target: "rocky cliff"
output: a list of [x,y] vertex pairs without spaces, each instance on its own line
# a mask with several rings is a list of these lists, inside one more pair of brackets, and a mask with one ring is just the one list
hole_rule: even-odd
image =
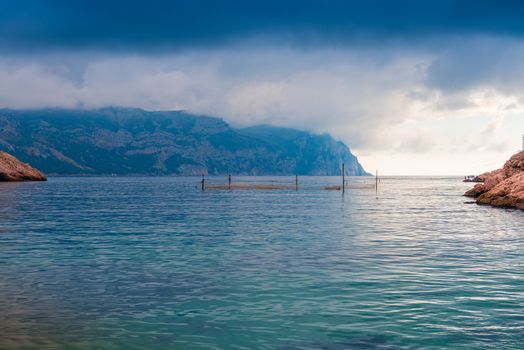
[[367,175],[347,146],[328,135],[318,135],[298,130],[263,126],[241,129],[233,128],[221,119],[204,116],[197,116],[178,111],[166,112],[150,112],[139,109],[125,108],[104,108],[95,110],[73,109],[16,110],[0,110],[0,148],[50,174],[103,174],[194,175],[203,173],[212,174],[279,175],[340,175],[340,163],[345,162],[347,175]]
[[485,173],[478,177],[485,182],[476,185],[464,194],[467,196],[475,197],[478,204],[487,204],[499,207],[512,207],[524,210],[524,150],[514,155],[506,162],[502,168],[494,171]]
[[7,153],[0,151],[0,181],[45,181],[46,177],[39,171],[33,168],[27,164],[20,162],[19,160]]

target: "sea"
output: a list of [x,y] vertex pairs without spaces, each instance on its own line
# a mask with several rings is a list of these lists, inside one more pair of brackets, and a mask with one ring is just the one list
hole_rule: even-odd
[[[298,177],[299,189],[247,190],[201,190],[200,177],[50,177],[48,182],[0,183],[0,349],[472,349],[524,349],[524,211],[478,206],[462,195],[472,184],[463,183],[460,177],[381,177],[376,189],[374,177],[348,177],[345,191],[325,190],[323,186],[340,184],[340,177]],[[295,184],[295,177],[233,177],[233,182]],[[228,183],[226,178],[210,177],[208,183]]]

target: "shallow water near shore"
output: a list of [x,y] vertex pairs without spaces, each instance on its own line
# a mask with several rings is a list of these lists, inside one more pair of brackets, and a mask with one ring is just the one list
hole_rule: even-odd
[[[4,349],[421,349],[521,349],[524,339],[524,212],[466,204],[470,200],[461,194],[472,185],[452,177],[382,177],[378,192],[365,186],[375,183],[373,178],[349,178],[352,187],[345,193],[311,189],[339,183],[336,177],[300,177],[300,184],[310,189],[288,190],[220,190],[200,192],[198,178],[150,177],[52,178],[46,183],[0,183],[0,347]],[[263,182],[294,183],[294,177],[260,178]]]

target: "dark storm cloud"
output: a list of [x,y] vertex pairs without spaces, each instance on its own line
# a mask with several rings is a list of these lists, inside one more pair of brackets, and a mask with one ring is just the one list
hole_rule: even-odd
[[5,0],[0,3],[0,45],[4,50],[17,51],[47,49],[73,49],[80,48],[137,50],[154,47],[173,48],[222,44],[240,39],[261,37],[265,40],[285,41],[300,45],[366,43],[392,39],[419,39],[427,36],[447,34],[458,35],[478,34],[520,36],[524,34],[524,4],[520,1],[451,1],[447,0],[431,1],[408,0],[400,1],[353,1],[333,0],[329,1],[297,0],[284,1],[268,0],[231,0],[227,1],[197,0],[102,1],[98,0]]
[[517,90],[521,90],[524,86],[522,79],[524,75],[524,68],[522,64],[524,60],[524,51],[522,45],[522,40],[515,40],[504,38],[476,37],[469,40],[448,40],[447,45],[433,45],[439,50],[434,50],[437,54],[428,69],[426,82],[428,86],[452,93],[472,89],[480,85],[487,85],[494,86],[507,93]]

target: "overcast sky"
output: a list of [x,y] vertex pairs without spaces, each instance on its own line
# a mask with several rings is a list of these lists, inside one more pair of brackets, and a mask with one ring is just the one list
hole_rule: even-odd
[[2,0],[0,4],[0,107],[10,108],[131,106],[152,110],[182,109],[198,114],[217,116],[238,127],[259,124],[293,127],[319,133],[327,132],[348,144],[368,171],[378,170],[384,174],[471,174],[498,167],[520,147],[524,126],[524,8],[519,1],[292,1],[256,0],[244,1],[182,0],[114,1]]

